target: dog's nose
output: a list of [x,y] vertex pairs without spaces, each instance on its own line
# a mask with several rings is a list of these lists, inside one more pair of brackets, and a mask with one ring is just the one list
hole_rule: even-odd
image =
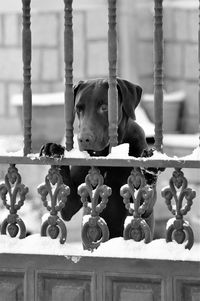
[[81,134],[78,139],[78,141],[80,148],[84,150],[85,149],[87,150],[92,149],[95,138],[93,134],[91,133],[83,133],[85,134]]

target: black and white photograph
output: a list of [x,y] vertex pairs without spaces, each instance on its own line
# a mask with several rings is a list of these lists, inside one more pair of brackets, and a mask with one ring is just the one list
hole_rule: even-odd
[[200,0],[0,0],[0,301],[200,301]]

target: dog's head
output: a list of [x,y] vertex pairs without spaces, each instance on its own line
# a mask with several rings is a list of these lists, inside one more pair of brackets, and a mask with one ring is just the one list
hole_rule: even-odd
[[[94,79],[96,80],[80,81],[74,88],[75,108],[78,118],[79,127],[78,140],[80,150],[86,150],[92,154],[95,152],[100,155],[103,155],[103,151],[108,148],[109,144],[108,121],[108,81],[104,79]],[[140,101],[142,92],[142,88],[125,80],[117,79],[118,99],[118,127],[119,129],[122,125],[124,128],[129,117],[135,120],[135,109]],[[122,138],[118,137],[120,143]],[[118,136],[120,136],[119,131],[118,129]],[[121,129],[123,133],[124,129]]]

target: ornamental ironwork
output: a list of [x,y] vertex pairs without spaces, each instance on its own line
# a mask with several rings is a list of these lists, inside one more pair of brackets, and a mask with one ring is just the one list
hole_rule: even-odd
[[101,212],[105,209],[108,201],[108,199],[112,192],[111,188],[103,184],[104,182],[103,176],[100,173],[99,169],[92,167],[89,171],[85,179],[85,183],[81,184],[78,188],[78,193],[81,197],[81,202],[82,200],[85,215],[83,219],[82,235],[82,239],[83,245],[85,249],[92,250],[98,247],[101,242],[106,242],[109,238],[109,230],[107,225],[104,219],[99,216]]
[[132,239],[136,241],[140,241],[144,239],[144,242],[147,243],[151,241],[153,237],[153,232],[151,228],[143,216],[145,212],[150,210],[154,206],[156,199],[156,184],[148,185],[147,186],[145,178],[140,169],[141,168],[135,168],[131,171],[131,175],[128,177],[127,184],[121,187],[120,193],[123,198],[124,203],[126,208],[132,216],[128,216],[125,222],[124,232],[123,235],[125,240]]
[[[41,229],[41,236],[47,236],[47,233],[52,239],[56,239],[60,235],[60,243],[62,244],[66,241],[67,235],[67,230],[65,224],[62,219],[58,217],[58,214],[65,205],[67,198],[70,193],[70,189],[67,185],[63,184],[62,176],[60,175],[59,166],[52,166],[49,170],[48,174],[45,179],[45,183],[40,185],[38,188],[38,192],[41,196],[43,204],[47,209],[50,213],[47,219],[43,223]],[[50,203],[47,199],[48,194],[50,198]]]
[[1,228],[1,234],[5,234],[8,232],[11,237],[15,237],[19,234],[20,239],[26,237],[26,228],[24,223],[17,213],[17,212],[24,204],[25,199],[28,192],[28,187],[21,183],[21,177],[15,165],[10,165],[7,173],[5,176],[5,182],[0,184],[0,196],[3,202],[4,206],[8,209],[10,213],[7,217],[2,223]]
[[[181,244],[186,241],[187,241],[185,248],[189,249],[193,246],[194,240],[193,230],[192,229],[188,222],[183,219],[183,216],[187,214],[190,210],[193,203],[193,200],[196,196],[196,192],[190,188],[188,188],[188,182],[183,173],[180,169],[176,169],[173,174],[169,181],[169,186],[163,189],[161,193],[163,197],[169,210],[175,217],[169,220],[167,224],[166,235],[166,241],[170,243],[173,239],[179,244]],[[173,198],[175,203],[176,204],[172,205]],[[183,203],[185,198],[185,205]]]

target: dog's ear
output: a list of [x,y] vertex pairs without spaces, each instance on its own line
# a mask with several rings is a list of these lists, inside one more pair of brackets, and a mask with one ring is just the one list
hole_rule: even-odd
[[127,116],[135,120],[136,119],[135,114],[135,109],[139,103],[141,99],[142,92],[142,88],[141,87],[130,82],[119,78],[117,78],[117,83],[119,95],[119,100],[121,100],[122,104],[122,106]]
[[79,81],[76,85],[75,84],[73,88],[74,90],[74,103],[75,101],[76,96],[78,92],[79,91],[80,91],[82,87],[83,87],[85,82],[83,81]]

